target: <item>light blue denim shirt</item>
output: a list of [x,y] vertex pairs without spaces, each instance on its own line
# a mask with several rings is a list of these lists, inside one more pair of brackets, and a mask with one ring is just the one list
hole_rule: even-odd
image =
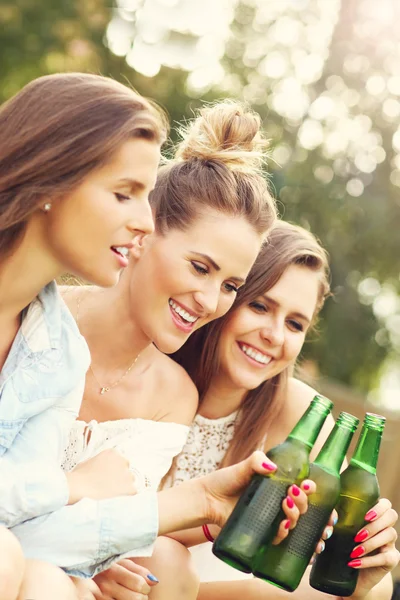
[[45,287],[24,313],[21,325],[0,375],[0,523],[12,529],[19,539],[27,557],[47,560],[78,576],[92,576],[105,568],[121,555],[138,556],[149,556],[158,531],[157,495],[153,492],[101,501],[86,499],[67,507],[69,492],[66,477],[61,468],[61,462],[69,431],[79,412],[84,388],[85,375],[90,361],[88,346],[53,283]]

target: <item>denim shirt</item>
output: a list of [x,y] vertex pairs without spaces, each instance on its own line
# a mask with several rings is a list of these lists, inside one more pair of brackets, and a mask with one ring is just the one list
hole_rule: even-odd
[[71,506],[67,506],[69,491],[66,477],[61,468],[62,455],[67,442],[69,431],[79,412],[84,389],[85,377],[90,361],[89,349],[72,316],[60,296],[54,281],[46,286],[24,312],[22,322],[0,375],[0,523],[12,529],[20,541],[26,556],[49,561],[76,575],[93,576],[126,552],[131,556],[149,556],[158,531],[157,493],[146,493],[135,496],[99,501],[84,499]]
[[55,510],[67,504],[69,494],[66,477],[60,471],[60,464],[66,438],[72,424],[78,415],[83,393],[85,377],[90,361],[89,349],[72,316],[59,295],[56,285],[53,281],[43,289],[22,315],[22,322],[0,374],[0,522],[9,527],[26,519]]

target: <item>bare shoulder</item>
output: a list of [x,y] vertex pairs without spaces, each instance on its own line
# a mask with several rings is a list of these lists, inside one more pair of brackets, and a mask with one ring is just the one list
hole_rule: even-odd
[[300,418],[309,405],[311,401],[318,392],[318,391],[296,378],[290,377],[288,381],[284,412],[294,425]]
[[157,384],[157,388],[163,390],[163,406],[167,408],[164,414],[162,420],[175,422],[190,425],[196,413],[198,405],[198,392],[193,382],[185,370],[168,356],[157,350],[156,368]]

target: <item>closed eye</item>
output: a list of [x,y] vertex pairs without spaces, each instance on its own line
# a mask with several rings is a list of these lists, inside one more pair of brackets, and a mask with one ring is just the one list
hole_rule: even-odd
[[195,262],[196,261],[191,261],[191,265],[192,265],[198,274],[204,275],[208,274],[209,271],[208,271],[207,267],[205,267],[199,263]]
[[117,200],[121,202],[124,201],[130,200],[131,197],[117,192],[114,192],[114,194]]
[[266,305],[259,302],[252,302],[248,305],[252,308],[257,312],[261,313],[263,312],[267,312],[267,310],[268,310]]
[[229,283],[224,283],[223,286],[224,287],[226,292],[231,293],[237,293],[239,288],[233,284]]

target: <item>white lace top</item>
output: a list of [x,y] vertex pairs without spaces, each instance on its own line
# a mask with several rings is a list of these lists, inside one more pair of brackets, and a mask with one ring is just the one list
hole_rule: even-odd
[[106,449],[115,448],[129,460],[131,468],[135,475],[138,491],[142,491],[146,488],[157,489],[161,480],[170,468],[173,459],[183,448],[190,428],[181,424],[148,420],[137,418],[99,422],[93,420],[88,423],[76,420],[69,434],[69,441],[65,449],[62,466],[65,471],[73,469],[77,464],[94,456]]
[[[238,411],[218,419],[209,419],[197,414],[192,424],[186,443],[176,461],[176,468],[172,469],[172,474],[168,476],[165,485],[169,487],[177,485],[187,480],[208,474],[218,468],[233,438]],[[243,573],[231,567],[214,556],[211,551],[212,544],[208,542],[190,548],[193,563],[202,582],[252,579],[253,575]]]
[[166,486],[171,487],[190,479],[205,475],[216,470],[219,466],[229,446],[234,434],[237,411],[225,417],[217,419],[209,419],[200,415],[196,415],[189,432],[186,443],[178,457],[176,463],[176,467],[173,471],[171,479],[167,479]]

